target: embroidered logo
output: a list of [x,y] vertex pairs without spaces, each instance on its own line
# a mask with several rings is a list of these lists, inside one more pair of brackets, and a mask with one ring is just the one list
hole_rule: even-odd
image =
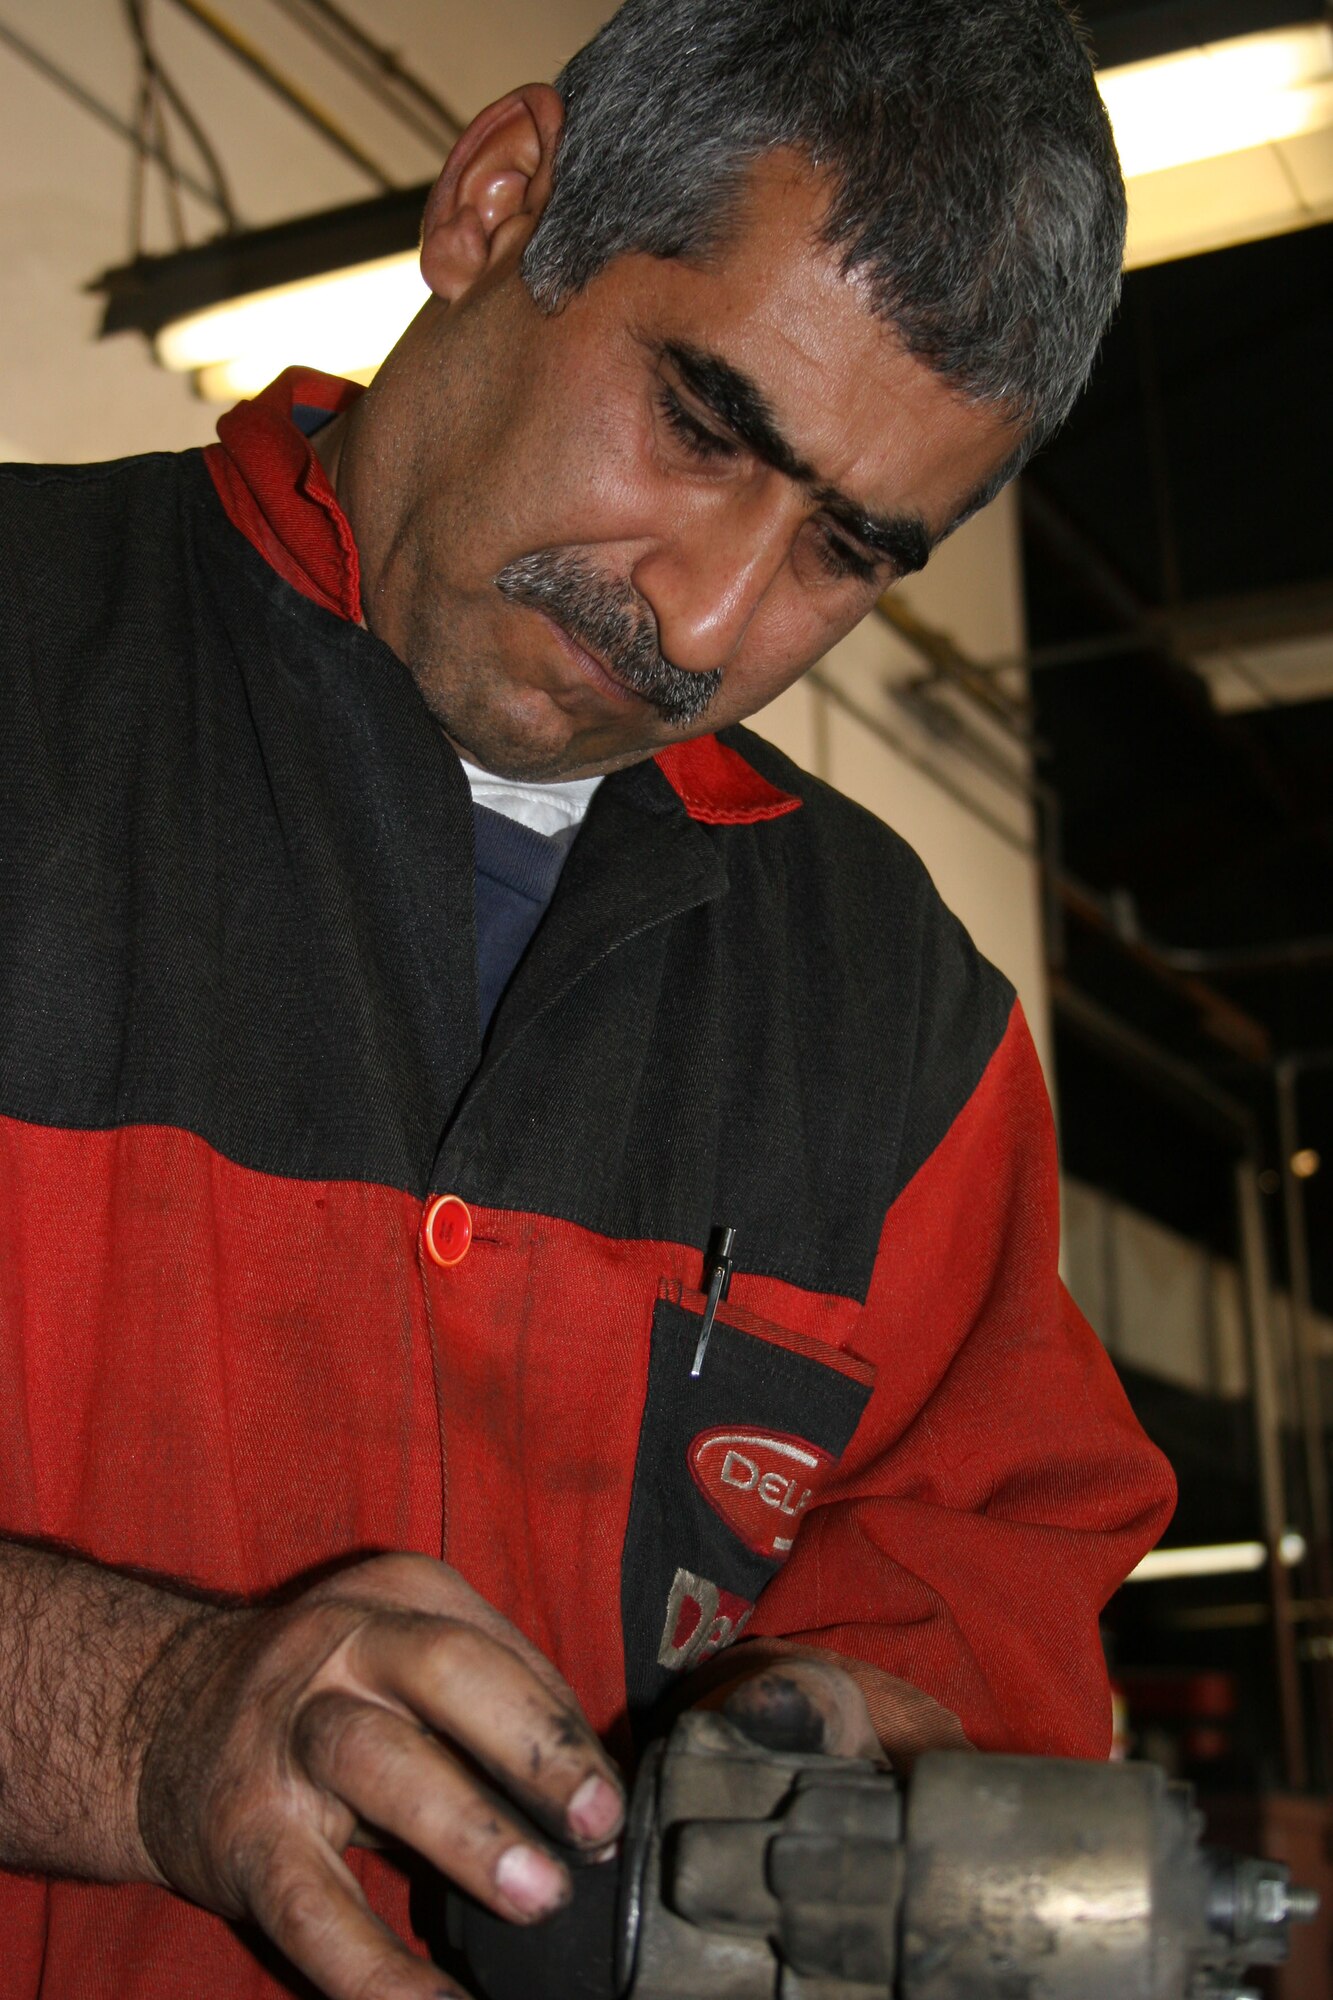
[[688,1463],[694,1481],[711,1506],[749,1549],[765,1558],[783,1560],[792,1547],[799,1520],[835,1459],[802,1439],[776,1434],[718,1428],[699,1433],[689,1447]]
[[752,1603],[679,1566],[676,1571],[667,1604],[657,1663],[671,1671],[685,1671],[731,1643],[741,1633],[754,1608]]

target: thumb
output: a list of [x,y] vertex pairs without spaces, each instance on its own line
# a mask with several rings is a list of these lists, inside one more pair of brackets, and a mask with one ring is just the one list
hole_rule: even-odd
[[723,1713],[743,1733],[767,1749],[785,1753],[824,1754],[881,1760],[881,1748],[862,1691],[849,1674],[834,1664],[805,1657],[784,1659],[768,1666],[732,1688],[723,1705]]

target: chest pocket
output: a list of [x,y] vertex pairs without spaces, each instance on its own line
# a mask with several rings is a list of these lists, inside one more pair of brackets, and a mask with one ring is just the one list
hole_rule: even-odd
[[851,1438],[874,1386],[875,1369],[853,1356],[789,1333],[740,1309],[722,1308],[717,1315],[700,1375],[690,1375],[705,1306],[701,1295],[665,1286],[654,1310],[648,1383],[621,1568],[621,1598],[628,1704],[637,1727],[676,1677],[740,1636],[762,1589],[788,1558],[807,1512]]

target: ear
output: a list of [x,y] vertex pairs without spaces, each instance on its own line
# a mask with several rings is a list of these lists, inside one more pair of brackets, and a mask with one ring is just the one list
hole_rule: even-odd
[[511,93],[477,115],[457,142],[428,199],[423,226],[420,268],[431,291],[452,304],[499,262],[520,256],[550,196],[554,162],[564,119],[563,101],[549,84],[531,84]]

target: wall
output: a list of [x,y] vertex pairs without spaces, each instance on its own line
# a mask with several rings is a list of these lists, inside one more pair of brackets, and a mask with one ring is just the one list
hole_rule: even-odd
[[[1032,805],[1025,793],[1029,758],[1002,732],[989,725],[972,704],[945,691],[923,716],[909,696],[925,671],[921,657],[885,622],[873,617],[831,653],[821,672],[833,694],[810,681],[798,684],[754,720],[753,726],[806,766],[892,824],[920,852],[944,898],[965,922],[982,950],[1014,981],[1025,1007],[1048,1078],[1052,1078],[1046,981]],[[1013,658],[1024,647],[1016,495],[1010,490],[935,552],[927,569],[894,592],[921,621],[950,635],[964,652],[978,660]],[[840,694],[856,705],[860,720],[835,699]]]
[[[1250,1382],[1243,1290],[1238,1267],[1086,1184],[1067,1177],[1063,1185],[1063,1270],[1071,1292],[1116,1361],[1188,1389],[1232,1400],[1248,1395]],[[1294,1337],[1290,1299],[1276,1289],[1270,1298],[1269,1321],[1280,1402],[1289,1422],[1297,1422],[1300,1406],[1293,1359]],[[1315,1313],[1311,1323],[1324,1377],[1325,1408],[1333,1409],[1333,1320]]]

